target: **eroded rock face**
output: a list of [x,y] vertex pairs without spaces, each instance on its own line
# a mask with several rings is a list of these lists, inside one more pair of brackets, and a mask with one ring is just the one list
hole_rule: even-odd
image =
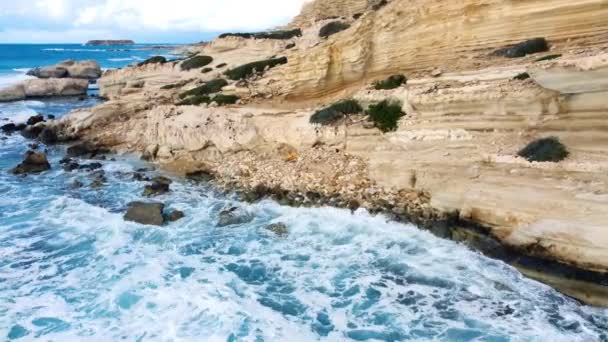
[[82,61],[66,60],[55,65],[35,68],[28,71],[27,75],[34,76],[40,78],[75,78],[92,80],[101,77],[102,72],[99,63],[93,60]]
[[162,226],[164,222],[163,213],[165,205],[161,203],[152,203],[136,202],[132,202],[128,204],[128,208],[126,213],[124,217],[125,220],[135,222],[146,225],[151,225]]
[[22,83],[5,88],[0,90],[0,102],[4,102],[22,100],[29,98],[61,96],[68,96],[85,95],[89,85],[88,81],[83,79],[65,78],[61,79],[55,78],[50,78],[48,79],[34,79],[23,81]]
[[44,153],[37,152],[33,151],[28,151],[25,156],[24,161],[10,171],[12,173],[18,175],[34,173],[40,173],[49,170],[51,167]]

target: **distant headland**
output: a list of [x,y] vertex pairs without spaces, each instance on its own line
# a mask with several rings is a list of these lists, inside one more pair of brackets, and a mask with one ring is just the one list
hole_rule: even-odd
[[87,46],[93,46],[112,45],[110,46],[119,45],[134,45],[135,43],[134,41],[130,40],[91,40],[86,43]]

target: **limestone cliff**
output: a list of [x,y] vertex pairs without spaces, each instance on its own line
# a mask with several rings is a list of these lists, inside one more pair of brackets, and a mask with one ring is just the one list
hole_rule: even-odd
[[[506,259],[528,273],[590,303],[608,306],[608,125],[608,106],[605,99],[608,94],[608,7],[606,1],[596,0],[475,0],[453,1],[427,0],[392,0],[384,6],[353,0],[319,0],[307,5],[291,26],[301,27],[303,35],[285,40],[258,40],[229,37],[190,49],[213,58],[204,73],[199,69],[182,71],[182,61],[135,67],[109,72],[99,81],[101,93],[111,100],[95,108],[76,111],[60,122],[65,133],[122,151],[139,153],[168,168],[183,172],[203,169],[216,173],[221,183],[242,187],[276,187],[297,193],[345,197],[371,209],[382,208],[395,215],[467,225],[467,230],[449,229],[441,234],[486,251],[491,240],[519,256]],[[310,125],[310,116],[325,104],[351,96],[364,106],[387,99],[400,100],[404,113],[396,130],[385,133],[371,125],[364,114],[352,115],[329,126]],[[287,56],[288,64],[260,70],[247,80],[231,81],[221,92],[241,96],[237,105],[178,105],[180,94],[213,79],[224,78],[226,69],[277,56]],[[533,163],[517,156],[518,151],[535,138],[557,136],[569,149],[571,156],[559,163]],[[546,37],[552,51],[519,58],[489,56],[492,51],[534,37]],[[408,83],[391,90],[375,90],[371,82],[398,72],[408,76]],[[326,39],[319,38],[319,29],[337,15],[351,27]],[[526,261],[528,256],[549,262],[542,267]]]

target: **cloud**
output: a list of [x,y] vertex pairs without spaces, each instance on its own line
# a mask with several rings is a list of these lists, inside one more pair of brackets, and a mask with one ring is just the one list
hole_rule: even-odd
[[94,32],[106,32],[113,37],[127,37],[135,34],[141,36],[147,33],[145,41],[159,42],[154,36],[194,36],[195,33],[258,30],[271,28],[288,23],[291,18],[298,14],[305,0],[172,0],[168,1],[142,0],[24,0],[11,2],[0,0],[0,40],[9,42],[9,36],[14,38],[19,36],[19,29],[32,33],[40,31],[32,37],[44,36],[44,41],[54,40],[48,34],[58,32],[70,33],[66,37],[82,36],[77,32],[89,33]]

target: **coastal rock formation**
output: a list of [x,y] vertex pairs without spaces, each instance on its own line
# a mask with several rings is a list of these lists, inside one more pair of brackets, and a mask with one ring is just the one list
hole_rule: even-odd
[[136,43],[132,40],[91,40],[86,43],[87,46],[112,46],[129,45],[133,45]]
[[40,78],[79,78],[92,80],[101,77],[102,72],[99,63],[93,60],[80,61],[70,60],[66,60],[55,65],[35,68],[28,71],[27,75],[34,76]]
[[18,84],[10,86],[0,90],[0,102],[23,100],[27,98],[33,98],[59,96],[68,96],[85,95],[87,91],[89,83],[88,80],[71,78],[49,78],[47,79],[32,79],[26,80]]
[[47,159],[45,154],[33,151],[28,151],[25,156],[23,162],[11,170],[11,173],[18,175],[43,172],[49,170],[51,167]]
[[125,220],[135,222],[146,225],[153,225],[160,226],[164,224],[163,212],[164,208],[164,204],[160,203],[129,202],[127,211],[124,217]]
[[[380,7],[366,1],[318,0],[309,5],[290,27],[302,27],[302,36],[287,41],[267,39],[256,40],[230,36],[189,48],[213,59],[212,66],[227,63],[227,69],[278,56],[285,56],[288,63],[254,73],[244,80],[230,81],[222,71],[181,70],[179,62],[138,66],[110,72],[99,80],[101,94],[111,100],[94,108],[78,110],[54,123],[64,138],[79,138],[116,151],[138,153],[172,171],[213,175],[217,184],[246,190],[255,199],[268,194],[283,204],[328,205],[366,209],[413,222],[439,235],[463,242],[490,254],[502,247],[502,258],[528,274],[588,303],[608,306],[608,134],[604,123],[608,113],[605,97],[608,92],[606,41],[608,8],[600,1],[535,0],[515,2],[492,0],[441,1],[393,0]],[[240,96],[237,104],[219,107],[208,104],[178,106],[180,95],[219,77],[228,81],[218,92]],[[517,155],[528,143],[552,136],[567,148],[567,158],[558,162],[531,162]],[[335,116],[337,120],[323,124],[311,123],[311,116],[329,104],[350,98],[357,100],[364,111]],[[398,117],[383,132],[364,109],[386,100],[402,105]],[[491,55],[496,51],[541,37],[548,42],[551,51],[510,57]],[[335,14],[350,27],[325,39],[318,32]],[[408,82],[376,89],[377,83],[393,75],[403,75]]]

